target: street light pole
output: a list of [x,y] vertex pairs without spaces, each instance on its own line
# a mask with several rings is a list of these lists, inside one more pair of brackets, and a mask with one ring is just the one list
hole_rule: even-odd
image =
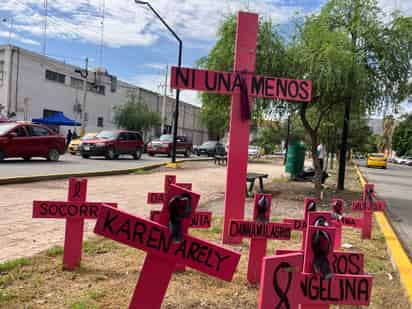
[[[135,0],[136,5],[137,4],[146,5],[158,18],[163,24],[177,40],[179,44],[178,61],[178,70],[180,70],[182,62],[182,51],[183,45],[182,41],[172,28],[171,28],[159,14],[151,5],[149,2]],[[176,163],[176,156],[177,134],[178,126],[179,112],[180,90],[181,89],[177,89],[176,92],[176,104],[174,116],[174,121],[173,140],[172,159],[172,163]]]
[[78,69],[75,70],[76,73],[80,74],[81,77],[84,78],[83,93],[82,112],[82,126],[80,135],[84,135],[85,134],[86,124],[86,109],[87,91],[87,87],[88,67],[88,57],[86,57],[85,60],[85,68],[84,70]]
[[8,21],[9,22],[9,26],[8,41],[8,45],[12,44],[11,43],[12,34],[13,30],[13,26],[14,20],[12,16],[8,16],[10,17],[6,17],[1,20],[4,22]]

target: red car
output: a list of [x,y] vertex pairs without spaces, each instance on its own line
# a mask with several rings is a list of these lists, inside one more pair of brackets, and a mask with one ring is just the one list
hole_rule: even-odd
[[144,145],[142,137],[138,132],[122,130],[115,131],[102,131],[96,135],[96,138],[91,140],[82,141],[79,147],[80,154],[84,158],[88,158],[91,156],[103,156],[109,160],[117,159],[119,155],[126,154],[132,155],[136,159],[140,159],[143,152]]
[[[149,156],[153,156],[156,154],[167,154],[168,156],[172,156],[173,142],[173,135],[162,135],[158,140],[154,140],[150,142],[147,146],[147,152]],[[193,144],[189,139],[184,136],[177,136],[177,141],[176,154],[184,154],[187,158],[192,154],[193,150]]]
[[27,122],[7,122],[5,123],[0,123],[0,161],[6,158],[15,157],[21,157],[25,160],[29,160],[33,157],[44,157],[50,161],[59,161],[59,156],[65,153],[65,138],[56,134],[55,132],[44,126]]

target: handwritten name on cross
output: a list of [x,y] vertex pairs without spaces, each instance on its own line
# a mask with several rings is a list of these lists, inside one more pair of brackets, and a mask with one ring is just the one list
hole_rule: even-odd
[[268,239],[289,240],[291,236],[291,224],[270,222],[270,213],[272,201],[272,196],[269,194],[262,194],[260,193],[255,195],[254,200],[254,206],[253,221],[236,220],[232,220],[230,226],[230,236],[234,237],[239,236],[243,238],[250,238],[250,243],[248,261],[247,279],[249,283],[256,284],[260,281],[261,267],[263,257],[266,256],[267,241]]
[[83,239],[84,219],[97,219],[99,212],[105,203],[113,207],[117,207],[117,203],[101,202],[86,202],[87,186],[87,179],[81,179],[69,178],[68,201],[33,201],[32,218],[66,219],[63,264],[63,268],[69,270],[73,269],[79,266],[81,260]]
[[[96,222],[95,233],[143,251],[147,253],[129,308],[159,309],[161,305],[170,280],[178,262],[207,274],[226,281],[231,281],[240,259],[240,254],[234,251],[201,239],[191,236],[184,232],[179,240],[175,239],[176,232],[169,223],[175,219],[179,219],[182,230],[187,231],[191,221],[191,213],[195,212],[200,196],[195,193],[172,184],[165,201],[169,207],[162,207],[159,223],[132,215],[110,207],[103,207]],[[180,197],[186,201],[183,205],[173,203]]]
[[[308,225],[306,236],[304,252],[292,253],[264,258],[262,269],[261,287],[259,293],[258,309],[275,308],[282,308],[291,309],[328,308],[330,304],[341,305],[369,305],[371,296],[372,282],[372,276],[363,273],[363,255],[361,263],[356,263],[355,269],[358,274],[348,274],[332,273],[333,269],[330,265],[331,256],[335,255],[344,260],[349,257],[332,251],[336,229],[331,227],[317,226]],[[325,271],[327,267],[331,268]]]
[[362,239],[371,239],[372,231],[372,216],[373,212],[378,211],[384,211],[385,207],[385,202],[382,200],[377,200],[374,191],[374,184],[365,184],[363,194],[362,200],[357,200],[353,201],[352,207],[353,211],[363,211],[363,227],[361,235]]
[[[176,180],[177,179],[175,175],[165,175],[164,186],[164,193],[157,193],[149,192],[147,198],[147,204],[163,204],[163,207],[167,206],[166,203],[165,198],[170,189],[172,184],[186,189],[190,191],[192,190],[192,183],[177,183]],[[192,221],[189,227],[192,228],[208,228],[211,226],[212,212],[197,212],[192,215]],[[160,218],[160,211],[152,210],[150,213],[150,219],[153,221],[159,222]],[[177,270],[183,272],[185,269],[184,265],[177,264]]]
[[244,216],[245,198],[245,188],[244,184],[247,172],[250,116],[253,97],[278,98],[293,101],[311,102],[312,81],[297,80],[259,76],[254,74],[256,58],[256,45],[258,29],[258,14],[239,12],[238,18],[233,72],[221,72],[173,67],[171,74],[171,87],[177,89],[185,89],[232,95],[229,135],[228,160],[226,179],[226,185],[223,238],[223,243],[241,243],[241,237],[234,238],[230,236],[230,219],[242,220]]

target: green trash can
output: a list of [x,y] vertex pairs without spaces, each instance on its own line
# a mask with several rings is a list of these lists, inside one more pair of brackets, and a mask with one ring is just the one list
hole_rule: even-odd
[[305,153],[305,148],[302,142],[298,141],[294,141],[289,144],[288,149],[285,171],[290,174],[293,178],[302,172],[304,167]]

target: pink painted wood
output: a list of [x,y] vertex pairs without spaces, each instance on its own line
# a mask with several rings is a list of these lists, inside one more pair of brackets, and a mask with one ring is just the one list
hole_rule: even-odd
[[[257,284],[260,280],[262,259],[266,255],[267,239],[289,240],[291,236],[291,226],[288,224],[270,222],[270,211],[272,200],[272,196],[269,194],[265,194],[257,193],[254,198],[254,208],[253,221],[237,220],[232,220],[230,226],[230,236],[235,237],[240,236],[244,238],[250,238],[250,243],[248,261],[247,279],[250,284]],[[267,223],[257,221],[259,213],[258,212],[258,202],[263,196],[267,198],[268,206],[263,216],[267,219]]]
[[[232,94],[229,135],[228,165],[226,177],[226,188],[223,233],[223,243],[241,244],[241,237],[230,237],[230,223],[231,219],[240,220],[244,218],[245,196],[245,183],[247,172],[247,167],[250,120],[247,119],[244,104],[247,97],[249,104],[249,110],[252,110],[252,103],[253,96],[277,98],[282,97],[292,101],[302,101],[307,102],[311,101],[312,83],[308,81],[289,80],[281,78],[259,77],[254,74],[256,58],[256,46],[258,30],[258,15],[246,12],[239,12],[238,16],[233,73],[217,72],[184,68],[172,68],[171,77],[171,88],[187,89]],[[241,85],[245,85],[247,89],[242,100]]]
[[[192,221],[190,227],[191,228],[197,228],[206,229],[211,227],[212,216],[212,212],[204,211],[197,211],[192,217]],[[151,210],[150,215],[150,220],[157,222],[159,222],[160,218],[160,210]]]
[[312,82],[305,80],[297,80],[282,78],[268,77],[249,74],[243,76],[242,72],[222,72],[207,70],[187,68],[181,68],[180,70],[176,67],[171,67],[171,86],[172,88],[193,90],[230,95],[240,93],[240,79],[246,78],[246,84],[251,96],[256,97],[275,99],[279,99],[291,101],[310,102],[311,96]]
[[371,239],[372,231],[372,215],[374,211],[384,211],[386,206],[384,200],[377,200],[374,191],[374,184],[365,184],[363,194],[362,200],[357,200],[353,202],[352,207],[353,211],[363,211],[363,226],[361,234],[362,239]]
[[[103,208],[98,217],[94,231],[97,234],[147,252],[144,264],[130,304],[129,308],[159,309],[163,300],[169,281],[178,261],[182,263],[204,273],[226,281],[231,281],[240,259],[240,254],[236,252],[203,240],[184,234],[182,241],[178,243],[172,242],[168,227],[164,225],[168,220],[167,209],[162,209],[160,223],[141,218],[107,206]],[[172,185],[172,189],[167,198],[188,191]],[[183,220],[183,226],[188,227],[190,222]],[[196,204],[198,195],[191,193]]]
[[[152,192],[148,193],[147,202],[149,204],[163,204],[163,207],[167,207],[166,198],[167,194],[170,190],[172,184],[174,184],[189,191],[193,190],[192,189],[192,183],[176,183],[176,179],[177,179],[175,175],[165,175],[164,186],[164,193],[154,193]],[[192,228],[209,228],[211,225],[211,218],[212,214],[208,212],[207,213],[203,212],[204,213],[194,213],[192,217],[192,222],[190,226]],[[160,211],[153,211],[153,209],[150,213],[150,219],[157,222],[160,222]],[[185,268],[184,264],[178,263],[176,267],[176,271],[180,272],[184,272]]]
[[33,201],[32,218],[43,218],[66,219],[64,248],[63,261],[63,268],[67,270],[71,270],[79,266],[81,261],[84,224],[84,219],[97,219],[98,214],[104,204],[108,204],[112,207],[117,207],[117,203],[101,202],[86,202],[87,188],[87,179],[81,179],[69,178],[68,201]]

